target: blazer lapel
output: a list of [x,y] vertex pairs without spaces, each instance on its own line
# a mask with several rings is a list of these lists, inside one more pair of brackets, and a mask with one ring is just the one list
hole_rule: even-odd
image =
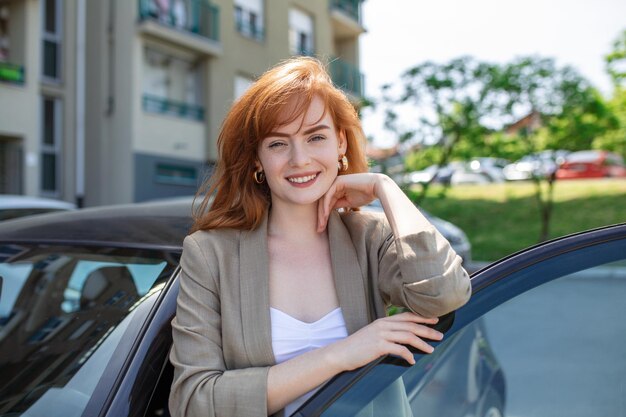
[[365,288],[365,280],[362,273],[358,257],[349,233],[340,217],[339,213],[333,210],[328,220],[328,231],[332,266],[335,285],[340,306],[342,310],[348,333],[352,334],[369,323],[368,311]]
[[273,352],[271,340],[271,327],[269,293],[269,269],[267,243],[267,213],[264,220],[256,230],[242,232],[240,236],[239,278],[241,297],[241,310],[244,345],[252,366],[266,366],[275,364],[275,358]]

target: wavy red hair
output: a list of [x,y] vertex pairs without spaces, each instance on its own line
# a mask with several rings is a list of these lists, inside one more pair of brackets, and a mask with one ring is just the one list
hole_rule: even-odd
[[[282,62],[264,73],[233,105],[223,122],[217,143],[219,156],[214,172],[200,187],[194,199],[202,198],[201,203],[193,209],[194,224],[191,231],[219,228],[231,228],[247,230],[255,229],[261,222],[271,202],[270,192],[266,183],[258,184],[253,179],[259,143],[272,131],[295,120],[306,112],[314,96],[321,98],[333,120],[338,133],[343,132],[347,141],[346,155],[349,161],[349,169],[339,174],[367,172],[368,166],[364,151],[365,138],[357,112],[344,93],[334,86],[323,64],[316,59],[308,57],[297,57]],[[295,106],[286,119],[282,111],[288,103],[296,102]]]

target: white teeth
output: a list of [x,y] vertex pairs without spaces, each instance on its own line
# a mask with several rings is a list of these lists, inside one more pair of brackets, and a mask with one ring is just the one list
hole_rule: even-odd
[[295,183],[304,183],[313,180],[316,176],[318,174],[313,174],[315,175],[311,175],[303,177],[296,177],[288,178],[289,181]]

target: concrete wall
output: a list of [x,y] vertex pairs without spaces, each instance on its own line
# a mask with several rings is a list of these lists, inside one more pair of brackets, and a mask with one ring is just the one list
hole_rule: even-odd
[[205,127],[203,122],[160,114],[155,114],[140,112],[139,116],[138,131],[134,146],[134,151],[140,153],[146,153],[200,162],[204,162],[205,146]]

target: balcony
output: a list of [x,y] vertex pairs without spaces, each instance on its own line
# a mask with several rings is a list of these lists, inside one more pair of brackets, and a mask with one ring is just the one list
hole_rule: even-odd
[[330,0],[330,9],[336,39],[343,39],[357,36],[365,31],[362,25],[361,18],[361,4],[363,0]]
[[19,65],[14,64],[7,62],[0,62],[0,82],[8,83],[18,85],[24,85],[25,81],[25,74],[24,67]]
[[258,41],[263,41],[265,37],[264,30],[256,25],[252,24],[249,22],[245,22],[242,20],[237,20],[235,23],[237,31],[244,36],[254,39]]
[[140,31],[187,47],[209,55],[218,55],[222,52],[219,40],[219,8],[205,0],[139,0],[139,9]]
[[147,112],[153,113],[166,114],[182,118],[200,121],[204,119],[204,108],[201,106],[170,100],[155,96],[144,94],[143,97],[143,109]]
[[335,59],[330,62],[330,69],[331,77],[336,86],[340,88],[357,100],[363,97],[364,85],[364,77],[357,67],[347,62],[340,59]]

